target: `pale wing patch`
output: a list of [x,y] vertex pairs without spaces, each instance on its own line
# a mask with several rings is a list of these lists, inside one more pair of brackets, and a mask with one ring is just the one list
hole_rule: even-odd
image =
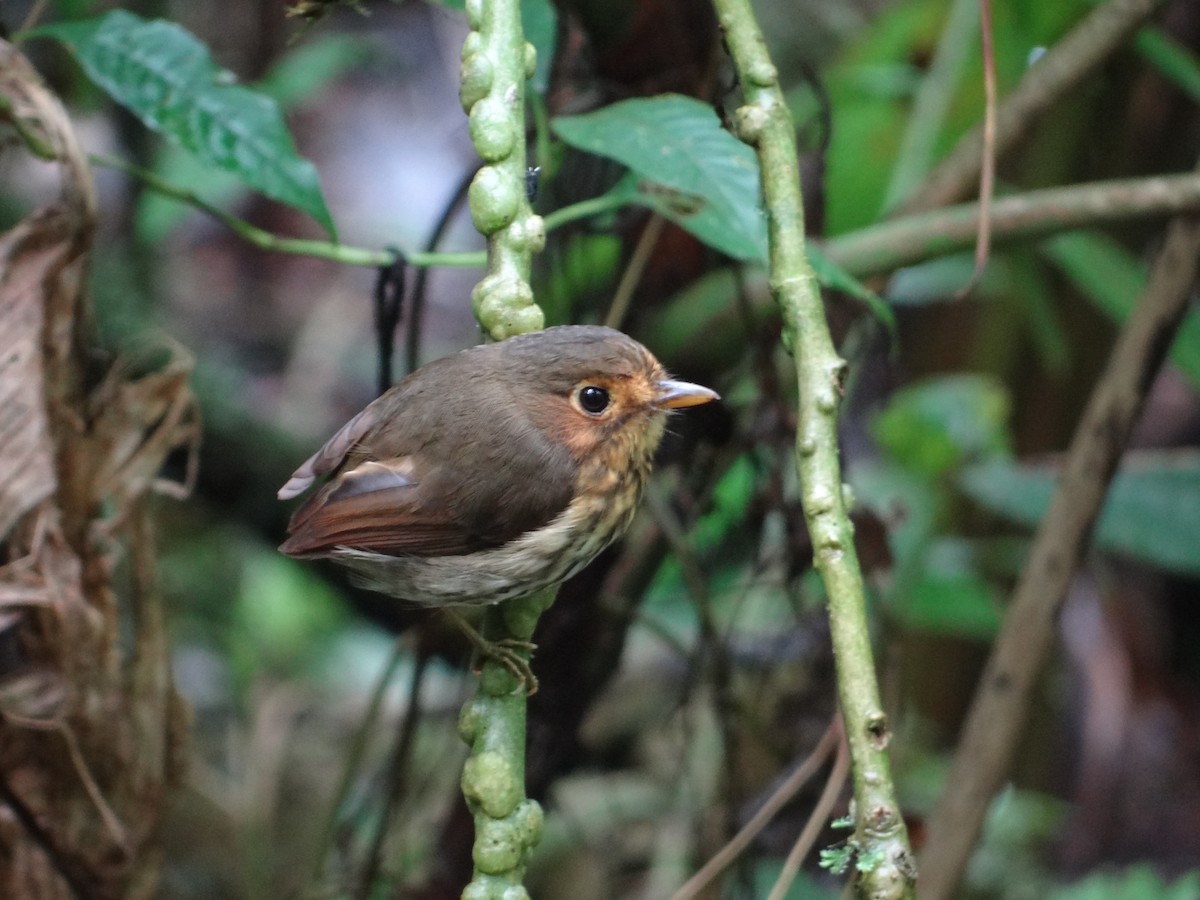
[[373,403],[350,420],[319,450],[299,467],[284,486],[277,493],[279,500],[287,500],[297,496],[307,490],[319,476],[329,473],[339,465],[349,451],[377,421]]
[[362,494],[400,488],[414,487],[419,482],[413,477],[414,467],[411,459],[405,458],[386,462],[365,461],[353,469],[341,475],[338,486],[329,496],[328,500],[341,500]]

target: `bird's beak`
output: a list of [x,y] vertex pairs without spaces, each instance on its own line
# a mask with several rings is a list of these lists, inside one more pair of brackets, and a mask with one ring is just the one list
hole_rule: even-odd
[[704,404],[719,399],[719,395],[714,391],[705,387],[691,383],[681,381],[665,379],[657,382],[657,394],[654,402],[657,407],[665,409],[672,409],[689,407]]

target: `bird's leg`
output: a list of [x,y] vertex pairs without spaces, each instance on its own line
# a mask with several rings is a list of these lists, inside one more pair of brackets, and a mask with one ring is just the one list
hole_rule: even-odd
[[506,668],[518,681],[530,697],[539,689],[539,683],[531,668],[530,662],[520,655],[519,650],[531,653],[536,649],[536,643],[510,638],[494,641],[484,638],[476,628],[461,615],[450,607],[443,607],[443,611],[469,641],[480,659],[492,659]]

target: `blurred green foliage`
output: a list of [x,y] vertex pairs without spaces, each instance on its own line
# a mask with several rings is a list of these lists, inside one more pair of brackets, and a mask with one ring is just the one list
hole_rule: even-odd
[[[792,456],[789,387],[760,268],[765,230],[752,154],[725,129],[709,103],[669,95],[634,99],[536,126],[555,146],[536,148],[547,188],[571,176],[566,145],[621,163],[633,176],[609,171],[578,188],[585,199],[615,188],[622,201],[550,247],[540,261],[539,294],[552,322],[599,319],[628,256],[630,204],[655,209],[707,244],[704,262],[677,286],[636,302],[631,321],[671,366],[710,380],[725,396],[734,435],[709,464],[710,482],[698,488],[670,469],[653,487],[649,513],[679,530],[636,604],[621,667],[580,728],[584,767],[555,783],[544,851],[549,861],[579,854],[614,884],[630,871],[690,872],[692,835],[732,822],[800,752],[812,692],[831,696],[816,663],[780,638],[817,633],[822,587],[805,564]],[[963,298],[974,262],[965,254],[935,258],[864,286],[815,260],[822,284],[865,300],[899,336],[895,360],[849,353],[855,372],[880,376],[850,390],[846,460],[863,542],[879,541],[868,578],[881,648],[932,639],[939,650],[908,665],[945,665],[935,679],[966,692],[1054,484],[1052,468],[1020,462],[1030,450],[1061,449],[1109,343],[1144,285],[1156,226],[1064,233],[1036,243],[997,247],[980,282]],[[294,307],[313,270],[299,270],[272,314],[283,315],[236,352],[212,351],[197,367],[209,438],[204,465],[222,469],[183,513],[166,513],[162,570],[181,656],[201,656],[215,673],[212,694],[185,683],[199,711],[207,818],[188,833],[252,838],[245,855],[266,857],[259,885],[305,870],[321,810],[340,800],[331,872],[352,871],[376,825],[402,690],[386,690],[384,735],[375,737],[347,797],[333,798],[330,782],[376,673],[383,670],[393,641],[351,615],[339,588],[273,550],[284,520],[272,491],[318,439],[289,433],[278,414],[291,379],[289,353],[261,334],[323,336],[330,324]],[[981,69],[973,44],[935,85],[929,73],[943,42],[977,38],[971,27],[946,28],[954,2],[899,0],[846,19],[820,52],[821,89],[805,71],[782,71],[798,126],[813,148],[825,112],[831,123],[823,189],[826,232],[838,235],[876,223],[982,115]],[[1146,70],[1194,101],[1200,76],[1195,53],[1160,30],[1143,30],[1134,46],[1064,101],[1003,168],[1004,190],[1139,174],[1143,158],[1184,167],[1192,147],[1137,145],[1138,129],[1111,127]],[[42,31],[69,42],[118,98],[168,135],[202,124],[183,145],[199,151],[250,125],[203,46],[160,24],[142,77],[102,58],[99,22],[93,4],[59,2],[54,12],[65,21]],[[1046,779],[1000,797],[972,866],[967,896],[1012,900],[1196,896],[1195,874],[1170,882],[1139,866],[1060,887],[1051,848],[1065,819],[1062,782]],[[209,256],[192,272],[169,252],[186,228],[182,209],[145,194],[130,228],[108,236],[92,267],[106,345],[199,315],[164,287],[192,276],[216,318],[237,318],[209,288]],[[1185,576],[1200,575],[1200,462],[1188,452],[1132,458],[1115,485],[1095,540],[1104,553]],[[458,748],[452,725],[464,677],[435,665],[427,683],[407,806],[379,893],[419,880],[430,869]],[[353,34],[314,31],[266,61],[257,91],[284,111],[320,117],[327,86],[363,72],[388,45]],[[224,206],[275,169],[278,156],[299,161],[289,138],[235,143],[233,176],[167,144],[152,145],[142,164]],[[1036,52],[1058,41],[1094,3],[1018,0],[992,6],[1001,94],[1019,82]],[[945,740],[956,720],[924,723],[908,709],[932,706],[897,689],[897,771],[916,817],[929,809],[944,772]],[[778,841],[726,880],[729,896],[764,896],[779,869]],[[196,59],[201,74],[182,107],[160,102],[162,69],[175,51]],[[1200,321],[1192,311],[1170,356],[1192,393],[1200,382]],[[552,6],[542,0],[524,4],[545,79],[556,32]],[[320,193],[268,191],[332,227]],[[824,873],[810,872],[793,886],[789,898],[839,896]],[[293,690],[305,714],[271,721],[268,699]],[[216,892],[177,887],[174,896],[253,896],[231,875]],[[322,397],[343,418],[370,389],[358,387]],[[715,640],[734,674],[722,684],[702,662]],[[119,11],[108,15],[141,51],[145,24]],[[1168,134],[1194,133],[1195,117],[1153,94],[1179,120]],[[242,778],[275,800],[247,813]],[[263,759],[228,749],[262,739],[277,755]],[[361,373],[368,354],[354,346],[343,356]],[[856,318],[862,309],[833,302],[834,316]],[[272,267],[256,258],[228,279]],[[806,41],[798,29],[772,40]],[[446,131],[464,128],[453,108]],[[1034,750],[1056,759],[1044,738]]]

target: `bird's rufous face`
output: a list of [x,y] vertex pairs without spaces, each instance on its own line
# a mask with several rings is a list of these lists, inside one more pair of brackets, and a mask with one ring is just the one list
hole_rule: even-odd
[[658,390],[657,383],[664,375],[661,368],[655,367],[628,375],[592,374],[581,378],[566,396],[554,396],[552,402],[556,409],[554,430],[575,459],[582,459],[600,451],[602,446],[609,445],[620,435],[623,441],[658,443],[666,411],[657,405]]
[[717,396],[706,388],[669,379],[660,364],[651,360],[645,368],[629,374],[591,374],[580,379],[565,397],[555,396],[555,432],[568,447],[573,457],[580,460],[617,441],[638,456],[650,456],[661,438],[667,414],[670,410],[708,402]]

